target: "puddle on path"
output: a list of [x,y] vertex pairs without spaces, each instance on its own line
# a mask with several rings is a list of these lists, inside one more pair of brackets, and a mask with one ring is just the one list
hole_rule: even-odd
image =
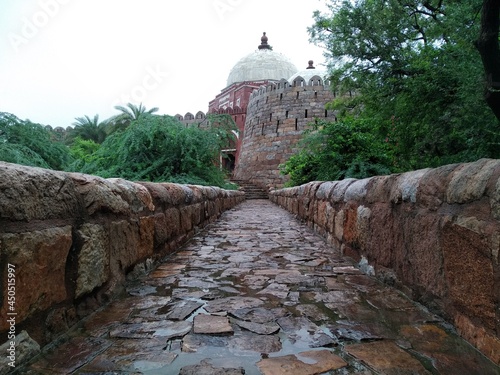
[[[339,374],[461,374],[500,375],[500,370],[468,344],[446,328],[442,321],[394,290],[365,275],[289,214],[266,201],[251,201],[225,213],[219,221],[193,239],[178,253],[166,261],[142,280],[128,286],[129,297],[111,304],[84,321],[72,339],[51,353],[47,353],[30,367],[34,374],[72,373],[77,374],[115,373],[155,375],[176,375],[186,366],[204,363],[209,367],[244,369],[247,375],[311,374],[319,368],[332,368],[324,373]],[[83,353],[72,360],[70,354],[76,348]]]

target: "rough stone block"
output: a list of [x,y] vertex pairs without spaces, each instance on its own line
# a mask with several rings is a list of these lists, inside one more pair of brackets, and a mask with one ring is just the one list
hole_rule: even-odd
[[491,256],[485,250],[485,246],[480,235],[463,227],[448,223],[443,228],[442,240],[441,244],[444,258],[444,272],[449,292],[449,297],[453,310],[481,321],[484,326],[492,330],[496,329],[495,322],[495,276]]
[[[65,275],[66,263],[72,243],[72,233],[71,226],[64,226],[31,232],[11,234],[0,234],[0,252],[5,263],[1,264],[3,276],[7,274],[7,267],[9,263],[15,265],[16,293],[16,304],[17,322],[21,322],[28,316],[37,311],[44,311],[53,305],[65,300],[67,296]],[[0,326],[0,331],[7,329],[6,315],[8,306],[7,301],[7,294],[3,292]],[[0,281],[3,291],[7,291],[7,277]]]
[[91,216],[99,212],[119,214],[130,214],[130,206],[122,197],[122,192],[120,188],[112,182],[96,176],[92,176],[78,173],[70,173],[69,175],[75,184],[76,190],[83,200],[87,213]]
[[473,163],[462,164],[454,171],[453,176],[449,184],[446,197],[449,204],[458,203],[460,204],[480,199],[484,194],[491,175],[492,176],[496,169],[500,168],[500,161],[496,160],[482,159]]
[[24,221],[71,218],[78,215],[81,209],[73,182],[65,173],[45,169],[23,166],[4,162],[0,162],[0,219]]
[[109,237],[106,231],[101,225],[93,224],[84,224],[79,228],[78,233],[82,241],[82,246],[78,256],[78,273],[76,283],[75,297],[77,298],[91,292],[97,287],[102,285],[108,280],[109,272]]
[[136,213],[141,212],[147,209],[148,210],[154,212],[155,208],[151,195],[145,186],[122,179],[107,179],[111,182],[118,188],[123,199],[129,204],[131,211]]
[[430,169],[421,169],[423,170],[414,171],[401,174],[396,180],[393,185],[390,198],[391,202],[396,203],[407,202],[416,203],[417,197],[417,192],[419,188],[419,184],[421,179]]

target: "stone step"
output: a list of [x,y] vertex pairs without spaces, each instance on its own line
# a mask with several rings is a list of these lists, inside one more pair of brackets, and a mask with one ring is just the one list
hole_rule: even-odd
[[248,181],[240,180],[232,180],[230,181],[240,186],[240,190],[244,191],[246,196],[247,201],[248,200],[255,199],[269,199],[268,194],[265,190],[258,186]]

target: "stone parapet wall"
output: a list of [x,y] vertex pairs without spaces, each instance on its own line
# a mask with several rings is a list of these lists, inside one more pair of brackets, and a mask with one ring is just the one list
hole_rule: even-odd
[[245,200],[244,193],[212,187],[191,186],[166,183],[135,183],[120,179],[107,179],[81,174],[60,172],[0,162],[0,299],[2,303],[0,310],[0,331],[3,337],[10,327],[7,321],[9,309],[7,290],[9,263],[15,266],[15,297],[16,329],[18,333],[24,330],[42,345],[50,341],[88,313],[96,309],[123,290],[126,275],[148,267],[176,250],[199,230],[214,220],[224,211]]
[[251,94],[248,106],[244,132],[240,154],[234,175],[235,179],[249,181],[264,188],[273,187],[282,187],[286,181],[286,177],[280,174],[279,165],[285,162],[297,149],[297,144],[302,137],[304,131],[310,128],[309,124],[317,118],[335,120],[334,112],[325,110],[325,104],[333,100],[334,95],[329,85],[324,83],[320,77],[315,76],[307,83],[299,76],[292,86],[285,80],[263,86]]
[[500,272],[499,259],[500,237],[500,160],[483,159],[473,163],[449,165],[438,168],[359,180],[351,179],[334,182],[313,182],[297,187],[272,191],[269,199],[300,217],[346,255],[356,259],[368,271],[387,282],[399,287],[413,298],[454,324],[460,334],[496,363],[500,365]]

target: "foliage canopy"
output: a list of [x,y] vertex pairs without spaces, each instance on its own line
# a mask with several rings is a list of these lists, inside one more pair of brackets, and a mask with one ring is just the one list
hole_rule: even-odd
[[149,114],[132,121],[124,131],[118,131],[108,136],[102,144],[87,162],[81,162],[77,167],[81,172],[99,175],[103,177],[119,177],[131,180],[154,181],[167,181],[183,183],[195,183],[205,185],[223,185],[225,176],[217,165],[220,150],[226,146],[230,136],[226,129],[214,125],[208,129],[201,129],[197,127],[186,127],[175,118],[170,116],[157,116]]
[[[500,158],[500,139],[499,122],[483,99],[484,72],[474,41],[479,35],[481,0],[460,1],[452,0],[421,1],[417,0],[371,0],[341,1],[330,0],[328,14],[315,13],[313,26],[309,28],[311,40],[325,49],[333,86],[340,97],[329,104],[329,108],[337,111],[340,123],[370,133],[376,150],[381,139],[386,143],[378,158],[381,162],[389,152],[392,161],[385,166],[394,172],[437,166],[450,163],[472,161],[483,157]],[[306,145],[313,140],[304,142],[302,158],[307,161],[306,154],[330,152],[327,146],[314,152]],[[285,168],[292,176],[292,183],[300,183],[309,178],[293,178],[293,158]],[[334,133],[321,134],[325,137],[337,139]],[[310,162],[318,163],[321,155],[316,155]],[[324,158],[325,163],[336,163],[334,159]],[[352,161],[361,157],[352,153]],[[354,177],[350,172],[342,177]],[[356,129],[351,137],[358,136]],[[345,142],[352,142],[348,135]],[[341,125],[329,125],[332,129]],[[356,93],[352,97],[346,93]]]
[[31,166],[63,170],[71,161],[71,157],[67,149],[63,144],[53,141],[50,131],[40,124],[33,123],[28,120],[22,120],[11,114],[0,111],[0,160],[20,164]]

